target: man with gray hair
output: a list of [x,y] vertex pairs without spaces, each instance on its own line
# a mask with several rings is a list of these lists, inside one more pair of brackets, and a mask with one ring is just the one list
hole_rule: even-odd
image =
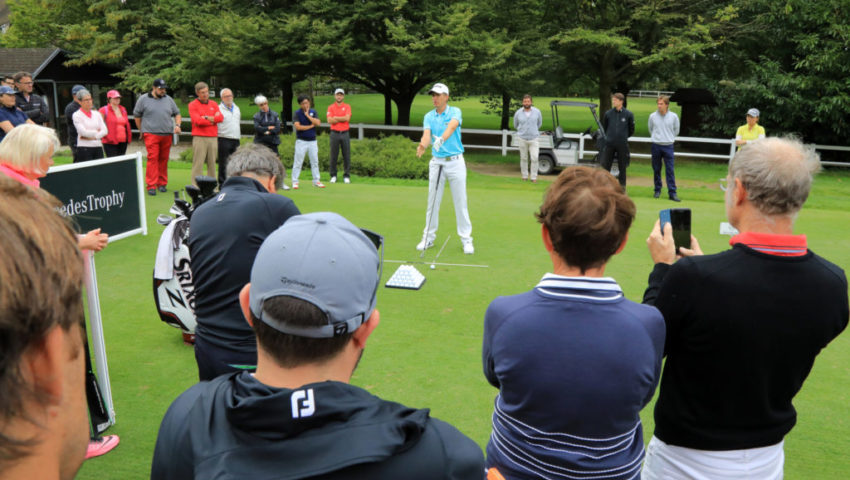
[[703,256],[695,237],[691,239],[692,249],[681,248],[678,261],[669,222],[662,232],[657,221],[647,241],[655,265],[643,301],[654,305],[662,312],[666,324],[665,363],[655,410],[655,432],[648,449],[642,478],[736,479],[741,478],[782,479],[784,464],[783,438],[795,425],[797,414],[791,401],[808,375],[819,352],[846,327],[848,320],[848,286],[844,270],[808,250],[805,236],[792,233],[795,220],[810,191],[813,175],[820,167],[814,150],[790,139],[770,138],[746,145],[729,163],[725,208],[729,222],[741,232],[730,239],[731,250]]
[[227,161],[230,157],[240,145],[241,127],[240,128],[241,113],[239,107],[234,101],[234,95],[231,89],[227,88],[223,88],[220,92],[221,103],[219,105],[219,110],[222,116],[223,120],[218,126],[218,184],[221,188],[226,178]]
[[195,354],[201,380],[210,380],[223,373],[255,369],[257,350],[252,330],[243,318],[238,302],[238,294],[243,285],[248,282],[251,265],[262,241],[289,218],[300,213],[292,200],[275,193],[281,186],[285,173],[279,159],[266,147],[254,143],[238,148],[228,161],[227,177],[218,194],[198,207],[191,216],[189,246],[195,293],[195,312],[197,319]]
[[380,317],[375,298],[382,278],[382,236],[360,229],[339,215],[327,211],[295,216],[267,237],[255,256],[249,282],[239,292],[239,303],[247,324],[252,325],[259,353],[256,373],[241,372],[194,385],[174,401],[161,423],[152,463],[151,478],[159,480],[194,478],[258,478],[374,480],[481,479],[485,476],[481,448],[451,425],[431,417],[427,409],[415,409],[379,398],[349,382]]

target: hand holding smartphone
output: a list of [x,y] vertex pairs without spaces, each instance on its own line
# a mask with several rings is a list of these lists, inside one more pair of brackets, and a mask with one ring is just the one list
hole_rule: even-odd
[[663,235],[665,225],[670,222],[673,232],[673,237],[677,255],[681,247],[691,249],[691,210],[688,208],[674,208],[672,209],[664,209],[659,212],[659,216],[661,231]]

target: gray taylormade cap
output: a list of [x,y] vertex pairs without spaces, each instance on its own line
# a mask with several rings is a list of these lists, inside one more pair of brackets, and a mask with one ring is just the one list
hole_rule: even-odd
[[747,115],[753,117],[759,117],[760,115],[760,113],[758,109],[754,108],[750,108],[747,112]]
[[[372,313],[376,304],[376,292],[380,281],[381,263],[375,241],[342,216],[328,211],[293,216],[266,238],[256,256],[251,273],[250,308],[254,316],[280,332],[303,337],[328,338],[354,332]],[[279,296],[289,296],[312,303],[327,315],[328,324],[317,328],[288,325],[285,319],[273,318],[263,310],[263,303],[268,299]]]

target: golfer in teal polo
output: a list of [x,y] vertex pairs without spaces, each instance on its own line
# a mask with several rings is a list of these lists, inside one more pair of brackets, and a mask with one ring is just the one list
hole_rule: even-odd
[[474,254],[474,248],[471,234],[472,228],[467,206],[466,187],[466,169],[463,154],[464,150],[461,140],[462,113],[459,108],[448,105],[449,95],[449,88],[444,83],[436,83],[429,91],[435,109],[425,115],[423,125],[423,136],[417,148],[417,156],[421,157],[430,144],[432,155],[429,166],[429,189],[426,216],[426,225],[422,239],[416,248],[421,251],[433,247],[439,221],[439,210],[446,180],[449,181],[455,208],[457,229],[465,254]]

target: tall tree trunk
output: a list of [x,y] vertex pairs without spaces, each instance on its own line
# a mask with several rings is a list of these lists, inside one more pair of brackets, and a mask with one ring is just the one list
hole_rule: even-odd
[[600,114],[603,114],[611,108],[611,96],[614,83],[614,68],[613,59],[614,51],[609,49],[605,51],[600,60],[599,69],[599,91]]
[[292,106],[293,102],[293,82],[291,76],[287,76],[282,82],[282,105],[281,116],[282,132],[288,133],[292,131],[286,124],[287,121],[291,121],[293,117],[293,110]]
[[385,119],[384,121],[384,125],[392,125],[392,101],[391,94],[388,92],[384,94],[384,115]]
[[505,130],[509,130],[510,106],[511,96],[506,92],[502,92],[502,103],[501,120],[500,129]]
[[410,126],[410,116],[412,103],[412,99],[400,98],[396,100],[396,105],[398,110],[397,121],[397,125],[402,126]]

